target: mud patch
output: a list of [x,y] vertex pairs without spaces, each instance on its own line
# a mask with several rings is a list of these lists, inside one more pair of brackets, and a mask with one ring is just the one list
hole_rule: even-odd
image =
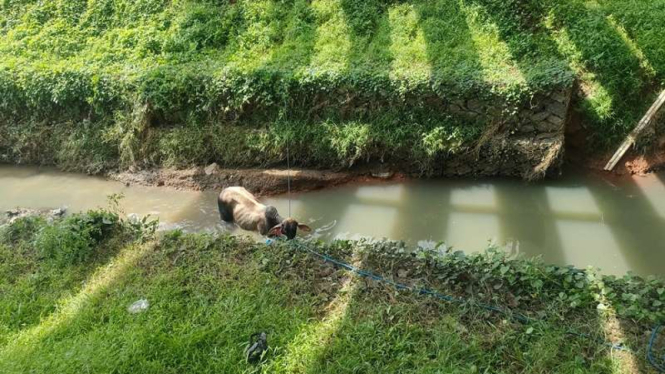
[[[189,190],[220,190],[229,186],[243,186],[258,196],[267,196],[287,193],[289,186],[289,174],[291,190],[301,192],[333,187],[344,184],[360,183],[365,184],[404,180],[409,178],[422,177],[422,175],[393,171],[384,165],[378,166],[368,166],[342,172],[330,171],[295,169],[289,171],[282,169],[222,169],[213,164],[206,167],[195,167],[187,169],[161,169],[115,172],[107,174],[110,179],[130,185],[161,186]],[[481,148],[444,159],[434,166],[430,177],[481,177],[502,176],[517,177],[527,180],[534,180],[558,173],[563,157],[563,136],[555,136],[536,140],[529,138],[514,138],[494,139]],[[394,170],[409,170],[403,166],[394,166]]]
[[198,167],[180,170],[170,169],[161,169],[112,173],[108,174],[109,178],[129,185],[164,186],[180,189],[195,190],[220,190],[225,187],[232,186],[242,186],[259,196],[266,196],[284,193],[288,191],[290,177],[291,191],[307,191],[321,189],[354,182],[379,182],[399,179],[403,176],[394,173],[382,171],[373,173],[368,171],[339,172],[295,169],[290,171],[279,169],[262,170],[258,169],[220,169],[214,164],[207,167]]
[[[423,177],[423,174],[409,173],[409,165],[367,165],[344,171],[293,169],[289,171],[282,169],[221,169],[215,163],[204,167],[194,167],[186,169],[167,169],[133,170],[106,174],[110,179],[130,185],[161,186],[189,190],[219,190],[229,186],[242,186],[259,196],[268,196],[288,192],[290,175],[290,190],[302,192],[332,187],[344,184],[358,183],[369,184]],[[431,167],[431,172],[426,177],[516,177],[527,180],[537,180],[549,175],[558,175],[563,158],[563,134],[542,134],[538,137],[497,137],[488,141],[482,146],[457,155],[452,155],[441,160]]]

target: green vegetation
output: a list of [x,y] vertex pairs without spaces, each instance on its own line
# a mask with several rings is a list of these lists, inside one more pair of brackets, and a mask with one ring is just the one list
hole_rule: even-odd
[[265,166],[283,162],[287,139],[293,144],[298,165],[342,168],[360,160],[378,160],[411,164],[425,171],[431,163],[471,147],[488,123],[456,116],[441,106],[441,101],[478,97],[501,104],[509,115],[511,108],[538,92],[569,85],[574,76],[580,81],[579,107],[598,147],[607,146],[622,137],[644,110],[665,72],[665,53],[658,29],[665,15],[658,1],[643,2],[562,0],[548,2],[519,0],[358,1],[354,0],[170,1],[159,0],[117,1],[62,1],[2,0],[0,8],[0,161],[53,163],[65,168],[97,171],[131,164],[181,166],[215,161],[226,166]]
[[[426,287],[469,300],[463,304],[453,304],[405,292],[355,276],[325,263],[288,243],[261,244],[237,237],[168,232],[158,238],[150,236],[155,226],[146,222],[130,223],[114,212],[92,211],[47,223],[41,218],[23,218],[0,229],[0,350],[0,373],[144,372],[149,373],[205,372],[326,373],[360,372],[467,373],[651,373],[644,360],[645,333],[655,321],[664,319],[665,282],[654,279],[601,277],[594,272],[548,266],[532,261],[507,259],[499,250],[471,256],[425,251],[409,254],[400,243],[335,242],[328,244],[308,242],[300,243],[402,282]],[[242,352],[252,332],[268,331],[270,349],[259,367],[246,364]],[[487,312],[477,306],[478,302],[506,306],[539,321],[524,326],[505,315]],[[620,340],[636,350],[634,354],[611,352],[594,338]],[[133,315],[126,308],[140,298],[150,302],[149,309]],[[62,256],[53,251],[52,243],[62,237],[73,244]],[[593,339],[568,335],[569,328],[591,335]]]
[[226,166],[264,166],[283,163],[287,141],[292,143],[299,166],[344,167],[360,161],[382,161],[409,165],[425,172],[431,164],[472,147],[489,123],[452,114],[442,103],[480,96],[510,116],[516,105],[527,103],[535,93],[569,85],[575,77],[579,83],[578,110],[596,149],[602,149],[622,138],[644,111],[665,75],[665,44],[659,28],[665,21],[665,8],[659,0],[632,1],[612,0],[419,0],[397,1],[365,0],[181,0],[88,0],[61,1],[1,0],[0,5],[0,162],[54,163],[64,168],[95,171],[132,165],[184,166],[215,161]]

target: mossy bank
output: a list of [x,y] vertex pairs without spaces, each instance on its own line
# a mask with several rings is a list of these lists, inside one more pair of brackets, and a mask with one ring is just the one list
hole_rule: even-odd
[[5,0],[0,3],[0,162],[54,164],[63,168],[97,172],[113,169],[219,164],[222,168],[284,166],[288,146],[294,166],[341,169],[360,164],[388,164],[394,169],[427,175],[516,175],[536,178],[559,165],[569,107],[582,116],[590,149],[603,150],[617,142],[633,126],[662,82],[665,64],[662,37],[656,30],[665,18],[665,11],[657,0],[644,2],[561,0],[547,2],[524,0],[357,1],[353,0],[172,1],[156,0],[120,1],[57,1]]

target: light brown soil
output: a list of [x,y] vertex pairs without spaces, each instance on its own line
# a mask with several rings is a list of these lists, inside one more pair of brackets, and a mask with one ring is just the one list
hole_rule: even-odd
[[653,151],[645,155],[640,154],[633,150],[629,150],[626,154],[616,166],[612,172],[605,171],[604,167],[614,154],[612,152],[594,155],[585,155],[576,150],[567,149],[567,161],[584,167],[593,171],[600,171],[620,175],[645,175],[657,171],[665,169],[665,145],[659,146]]
[[[259,196],[277,195],[288,191],[288,175],[287,170],[275,169],[219,169],[215,163],[206,167],[197,167],[179,170],[173,169],[162,169],[135,171],[130,171],[108,174],[109,178],[129,185],[166,186],[178,189],[197,190],[220,190],[225,187],[232,186],[242,186]],[[292,191],[307,191],[331,187],[349,183],[375,183],[403,179],[404,175],[387,172],[356,171],[342,172],[293,169],[290,173]]]
[[[587,143],[588,131],[582,124],[582,120],[576,112],[572,111],[566,130],[565,138],[566,146],[566,162],[597,172],[611,173],[605,171],[604,168],[607,163],[612,157],[615,150],[609,152],[598,154],[589,154],[587,151]],[[620,175],[643,175],[660,170],[665,169],[665,136],[661,136],[656,142],[652,151],[645,155],[639,153],[631,149],[626,154],[615,167],[611,174]]]
[[[496,136],[481,146],[456,155],[452,155],[432,165],[430,176],[471,178],[501,176],[533,180],[543,178],[547,174],[555,174],[559,173],[562,157],[563,133],[537,137],[509,137],[505,135]],[[131,185],[166,186],[178,189],[199,190],[219,190],[229,186],[242,186],[260,196],[273,195],[287,192],[289,172],[282,169],[221,169],[215,163],[204,167],[194,167],[187,169],[164,169],[132,170],[106,174],[111,179]],[[326,188],[349,183],[378,183],[409,178],[409,165],[367,164],[340,172],[320,170],[309,170],[295,169],[290,171],[291,191],[306,191]]]

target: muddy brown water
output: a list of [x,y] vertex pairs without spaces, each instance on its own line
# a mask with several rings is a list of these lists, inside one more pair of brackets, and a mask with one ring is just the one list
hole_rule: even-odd
[[[466,180],[432,180],[373,185],[351,185],[313,192],[293,194],[291,206],[292,215],[316,229],[313,235],[325,240],[369,237],[402,240],[413,246],[433,246],[437,241],[466,252],[481,251],[491,243],[501,246],[511,253],[529,257],[540,256],[548,263],[581,267],[594,266],[606,273],[620,275],[630,271],[642,275],[665,275],[665,174],[654,174],[644,177],[611,178],[568,173],[564,179],[530,184],[513,180],[470,181]],[[0,166],[0,210],[18,207],[43,208],[67,207],[70,212],[107,206],[107,196],[116,193],[124,193],[121,204],[126,213],[149,214],[159,217],[162,228],[180,228],[193,231],[222,231],[216,203],[217,192],[180,191],[162,187],[128,186],[101,178],[61,172],[48,168]],[[274,205],[284,216],[288,215],[288,200],[286,196],[262,199],[266,203]]]

